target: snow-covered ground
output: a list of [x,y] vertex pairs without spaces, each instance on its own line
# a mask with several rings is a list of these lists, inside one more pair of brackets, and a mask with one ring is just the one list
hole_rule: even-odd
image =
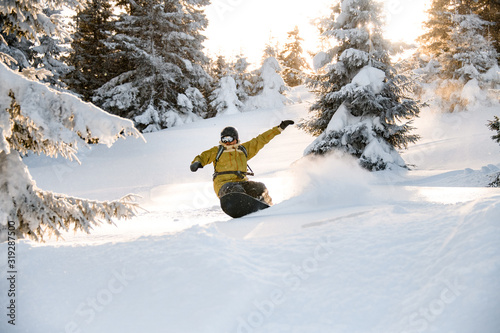
[[[78,153],[82,164],[38,157],[24,159],[38,185],[43,189],[94,199],[116,199],[129,193],[140,194],[142,210],[135,219],[97,228],[90,235],[67,233],[64,240],[47,239],[43,244],[25,240],[18,243],[16,254],[18,266],[16,327],[7,323],[7,293],[0,294],[2,312],[0,332],[152,332],[199,333],[248,332],[319,333],[391,332],[498,333],[500,324],[500,189],[486,188],[491,176],[500,170],[500,146],[493,142],[485,123],[500,111],[498,107],[478,108],[465,113],[444,115],[425,110],[415,124],[423,139],[402,154],[406,162],[414,165],[413,170],[370,173],[361,169],[349,157],[303,158],[301,153],[314,139],[296,128],[288,128],[249,162],[258,180],[266,183],[275,203],[270,209],[233,221],[221,211],[212,188],[210,166],[192,174],[188,167],[194,156],[218,143],[220,129],[229,125],[238,127],[242,140],[249,139],[286,119],[298,120],[306,115],[312,96],[303,89],[295,89],[293,98],[300,102],[277,110],[260,110],[206,120],[146,135],[147,143],[131,138],[118,142],[110,148],[100,146]],[[8,290],[6,244],[1,244],[0,291]]]

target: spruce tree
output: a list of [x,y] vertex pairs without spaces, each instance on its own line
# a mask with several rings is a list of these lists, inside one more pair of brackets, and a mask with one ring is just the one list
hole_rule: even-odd
[[275,40],[275,38],[270,35],[268,42],[265,45],[263,52],[262,59],[262,64],[266,59],[271,58],[278,58],[280,53],[280,46],[279,42]]
[[476,14],[482,21],[482,28],[476,32],[492,43],[496,50],[496,58],[499,54],[500,30],[500,2],[487,0],[433,0],[430,8],[428,11],[428,19],[424,24],[426,31],[419,39],[421,52],[436,58],[454,52],[450,48],[452,41],[454,32],[458,29],[464,29],[460,26],[464,21],[464,17]]
[[483,32],[493,23],[482,20],[477,14],[452,14],[453,27],[450,39],[448,52],[439,57],[440,58],[444,73],[448,73],[451,78],[460,80],[466,82],[472,79],[482,80],[480,75],[484,74],[497,64],[497,54],[495,49],[491,40],[483,36]]
[[112,17],[112,6],[108,0],[90,0],[85,3],[85,7],[76,14],[75,19],[75,32],[72,37],[72,51],[67,60],[68,64],[72,67],[72,71],[65,76],[63,80],[67,83],[68,88],[82,96],[82,100],[91,101],[94,91],[103,85],[115,76],[124,71],[123,68],[127,68],[126,62],[119,62],[120,58],[106,45],[106,41],[110,38],[113,32]]
[[484,99],[485,94],[476,94],[477,91],[495,88],[500,84],[496,73],[498,66],[497,62],[498,56],[490,28],[497,24],[482,18],[493,17],[490,12],[492,6],[484,1],[476,0],[436,0],[432,3],[429,19],[426,24],[428,31],[419,39],[422,43],[420,51],[428,57],[428,63],[420,70],[425,76],[423,92],[430,97],[433,104],[442,109],[452,112],[462,110],[475,103]]
[[[93,226],[104,222],[113,223],[113,218],[128,218],[134,215],[137,205],[131,201],[129,196],[117,201],[101,202],[72,197],[45,191],[37,187],[21,157],[29,153],[42,154],[53,157],[61,156],[71,160],[77,160],[76,154],[79,148],[89,142],[111,145],[119,138],[125,136],[141,137],[131,121],[113,116],[69,94],[55,91],[43,84],[24,77],[30,73],[30,68],[21,74],[8,68],[4,63],[0,63],[0,240],[6,240],[7,221],[11,221],[17,235],[39,240],[48,235],[54,234],[59,235],[61,230],[67,231],[71,229],[89,232]],[[39,2],[27,2],[22,4],[15,2],[8,12],[0,12],[3,18],[8,17],[8,29],[3,31],[8,35],[26,39],[35,43],[39,42],[37,36],[61,29],[54,22],[47,19]],[[65,2],[52,1],[53,9],[59,9]],[[5,61],[10,58],[4,54],[1,58]],[[0,6],[0,10],[4,10],[5,6]]]
[[10,31],[6,29],[7,14],[0,14],[0,27],[4,28],[0,32],[0,62],[3,58],[5,62],[11,69],[18,70],[22,70],[30,67],[33,62],[35,51],[31,48],[35,45],[31,40],[15,31]]
[[130,69],[115,77],[98,89],[93,100],[107,110],[135,121],[139,129],[145,132],[155,131],[203,118],[207,116],[207,109],[204,94],[209,88],[210,78],[203,68],[208,60],[202,52],[204,37],[200,32],[208,25],[202,8],[208,4],[208,0],[143,0],[139,1],[123,0],[119,3],[126,8],[126,13],[122,14],[115,26],[116,34],[109,40],[116,52],[121,52],[130,64]]
[[237,93],[237,89],[235,81],[231,76],[226,76],[218,80],[216,87],[212,93],[210,97],[210,106],[215,110],[217,115],[223,115],[236,114],[240,113],[240,109],[243,107],[243,103],[239,99]]
[[477,0],[478,7],[476,13],[484,20],[491,23],[488,27],[484,33],[484,37],[490,37],[496,50],[497,54],[497,60],[500,60],[500,1],[496,0],[495,1],[487,0]]
[[454,0],[433,0],[430,8],[428,11],[428,19],[423,25],[426,31],[424,34],[419,37],[418,42],[423,53],[436,57],[440,56],[440,55],[449,51],[448,43],[450,39],[451,29],[453,24],[452,23],[451,13],[453,9],[452,2]]
[[340,151],[357,157],[364,168],[371,170],[380,170],[393,166],[406,166],[395,149],[406,148],[408,144],[413,143],[418,139],[418,135],[408,134],[412,130],[411,119],[417,116],[421,105],[411,97],[413,85],[410,79],[404,75],[397,74],[389,56],[390,43],[382,37],[382,8],[379,2],[371,0],[345,0],[333,7],[332,15],[320,21],[320,31],[324,37],[335,39],[339,45],[324,53],[331,55],[333,62],[328,66],[325,74],[319,74],[308,84],[318,95],[318,99],[311,108],[312,118],[302,123],[301,127],[319,137],[306,149],[305,154],[325,154],[331,151]]
[[249,74],[248,68],[250,65],[245,57],[241,55],[238,55],[236,61],[233,66],[233,73],[232,75],[235,81],[237,90],[236,92],[239,100],[243,103],[247,101],[253,90],[252,76],[250,72]]
[[303,40],[299,35],[299,30],[297,26],[292,31],[288,32],[288,41],[283,48],[279,55],[279,59],[283,67],[283,78],[286,84],[290,87],[294,87],[303,84],[305,76],[303,72],[309,67],[302,55],[303,51],[301,44]]
[[212,66],[210,66],[210,71],[211,77],[215,80],[219,80],[223,77],[227,76],[229,74],[230,70],[230,66],[223,55],[218,55],[215,61],[212,61]]
[[[16,1],[9,5],[0,7],[0,57],[4,58],[11,69],[26,71],[30,75],[59,89],[65,86],[59,79],[69,71],[69,67],[63,60],[63,54],[67,53],[69,49],[65,46],[69,41],[68,28],[64,22],[61,7],[64,1],[36,2],[37,1],[20,2]],[[31,14],[36,11],[36,15]]]
[[[500,118],[496,116],[495,115],[494,120],[490,121],[488,125],[489,129],[495,132],[495,133],[492,137],[493,140],[500,144]],[[500,173],[498,173],[489,185],[489,186],[494,187],[500,187]]]
[[57,39],[52,38],[48,36],[44,36],[40,38],[41,45],[32,48],[36,53],[33,63],[33,67],[39,69],[43,69],[51,73],[46,78],[40,81],[48,83],[52,87],[59,90],[67,88],[67,85],[61,79],[70,72],[71,68],[64,60],[64,54],[69,53],[69,48],[65,46]]
[[249,109],[268,108],[278,108],[282,107],[290,101],[288,99],[284,94],[288,89],[283,79],[280,74],[282,69],[275,57],[268,57],[263,63],[261,67],[256,71],[257,77],[256,83],[254,85],[256,93],[247,100],[246,105]]
[[499,117],[495,116],[493,120],[489,122],[488,126],[490,129],[491,130],[495,132],[495,135],[492,136],[492,139],[498,143],[500,144],[500,121]]

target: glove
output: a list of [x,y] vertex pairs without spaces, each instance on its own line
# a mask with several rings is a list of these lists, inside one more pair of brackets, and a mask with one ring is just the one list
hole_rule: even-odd
[[293,125],[294,123],[294,121],[292,120],[285,120],[280,123],[279,127],[284,130],[285,129],[290,125]]
[[190,168],[192,172],[196,172],[199,168],[203,168],[202,164],[198,161],[197,161],[193,163],[192,163],[190,167]]

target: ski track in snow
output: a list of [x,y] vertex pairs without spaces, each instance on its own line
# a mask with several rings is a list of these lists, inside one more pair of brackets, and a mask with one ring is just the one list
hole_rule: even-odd
[[[249,164],[258,174],[256,180],[266,183],[276,204],[268,209],[234,221],[222,213],[212,188],[210,166],[192,174],[188,167],[194,155],[217,144],[219,130],[229,124],[238,127],[245,141],[286,119],[306,117],[307,103],[302,103],[275,110],[263,110],[211,119],[147,135],[147,143],[129,139],[117,143],[110,149],[98,147],[80,153],[81,166],[61,160],[30,157],[25,160],[37,184],[44,189],[97,199],[116,199],[130,192],[141,194],[143,208],[134,219],[96,228],[90,235],[66,233],[63,240],[48,239],[45,244],[19,240],[16,250],[18,266],[16,327],[8,325],[4,314],[0,324],[0,332],[246,332],[310,332],[321,333],[390,332],[497,333],[500,326],[500,223],[500,190],[485,187],[492,175],[500,170],[500,147],[490,140],[484,124],[499,108],[490,108],[465,122],[453,121],[453,116],[423,115],[415,124],[423,136],[422,141],[401,156],[416,163],[414,170],[371,173],[362,170],[350,159],[329,158],[320,160],[302,158],[302,152],[313,138],[295,128],[288,129],[269,144]],[[0,290],[8,290],[5,259],[1,264]],[[303,100],[311,99],[304,90],[296,90]],[[1,257],[6,258],[7,244],[1,244]],[[7,294],[0,295],[0,304],[7,304]],[[433,128],[439,119],[438,135]],[[468,135],[457,136],[457,129]]]

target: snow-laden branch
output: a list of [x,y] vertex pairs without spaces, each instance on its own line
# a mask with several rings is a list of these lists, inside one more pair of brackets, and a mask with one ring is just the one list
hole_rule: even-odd
[[[62,142],[70,145],[79,142],[89,141],[98,142],[110,146],[121,137],[128,136],[144,138],[134,126],[133,122],[110,114],[90,103],[83,102],[78,98],[68,93],[60,92],[51,89],[45,85],[28,79],[11,70],[4,64],[0,62],[0,108],[2,112],[11,108],[14,98],[16,103],[20,108],[22,116],[30,119],[33,123],[33,127],[37,128],[42,135],[41,139],[56,142]],[[11,132],[11,125],[0,122],[3,132],[0,138],[0,149],[4,148],[3,144]],[[0,119],[5,119],[4,114]]]
[[104,222],[113,223],[113,218],[129,218],[135,215],[137,204],[131,201],[132,196],[128,196],[117,201],[101,202],[76,198],[41,190],[37,187],[20,155],[30,152],[52,156],[60,155],[69,159],[76,158],[78,143],[85,144],[89,142],[111,145],[120,137],[131,136],[144,139],[135,127],[132,121],[109,114],[90,103],[86,103],[71,94],[56,91],[43,84],[29,79],[11,70],[4,64],[0,62],[0,242],[4,239],[7,221],[13,221],[18,236],[26,236],[38,240],[49,234],[60,235],[60,230],[68,231],[71,225],[74,230],[90,231],[93,226]]

